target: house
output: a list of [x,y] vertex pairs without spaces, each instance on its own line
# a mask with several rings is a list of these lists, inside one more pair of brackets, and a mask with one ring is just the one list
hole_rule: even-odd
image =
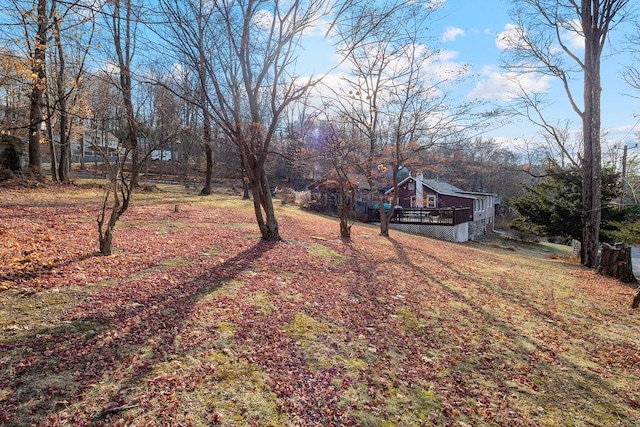
[[120,142],[118,138],[110,132],[103,129],[92,128],[88,128],[83,130],[81,137],[71,142],[73,155],[78,157],[83,154],[85,161],[102,161],[106,153],[112,160],[121,148]]
[[[397,204],[406,209],[417,208],[429,209],[458,208],[467,208],[468,235],[470,239],[486,233],[490,233],[494,231],[497,194],[465,191],[450,184],[436,180],[424,179],[420,173],[418,176],[408,176],[398,184],[398,194],[395,198]],[[389,199],[393,196],[393,188],[385,193]]]
[[[319,212],[326,213],[337,213],[340,201],[339,180],[335,172],[330,172],[321,178],[315,181],[306,188],[311,194],[311,208]],[[348,178],[351,185],[353,185],[355,196],[354,215],[358,218],[365,221],[368,207],[372,205],[372,196],[370,188],[365,176],[360,174],[351,174]]]

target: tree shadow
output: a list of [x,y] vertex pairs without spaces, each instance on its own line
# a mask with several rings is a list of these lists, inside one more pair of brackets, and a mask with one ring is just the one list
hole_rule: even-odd
[[[473,349],[472,357],[477,357],[476,351],[490,350],[497,330],[507,340],[511,341],[514,355],[520,360],[535,365],[539,372],[546,373],[553,372],[556,376],[554,383],[562,382],[566,387],[566,398],[570,397],[572,393],[578,392],[582,394],[581,398],[592,398],[590,391],[592,387],[610,389],[610,384],[595,372],[570,360],[562,355],[562,349],[554,347],[532,337],[520,332],[518,328],[493,314],[482,304],[482,300],[475,300],[439,279],[429,276],[417,265],[412,261],[403,244],[392,238],[387,238],[393,245],[399,260],[416,275],[424,277],[427,282],[442,289],[458,304],[479,315],[483,324],[474,326],[474,331],[480,334],[479,341],[485,343],[486,348]],[[509,291],[496,284],[462,272],[454,265],[429,252],[422,252],[420,255],[444,269],[443,273],[450,275],[451,280],[471,281],[480,289],[486,289],[487,293],[495,293],[505,300],[512,307],[516,307],[523,312],[548,324],[550,329],[555,329],[570,337],[575,336],[575,331],[570,328],[565,321],[550,310],[546,312],[518,293]],[[498,384],[506,394],[514,392],[503,384]],[[506,355],[495,353],[490,357],[507,359]],[[498,370],[490,374],[498,377],[507,374]],[[450,363],[453,376],[458,363]],[[584,318],[589,322],[599,322],[595,317]],[[554,397],[546,397],[546,402],[555,402]],[[467,380],[456,377],[454,381],[459,382]],[[515,376],[521,373],[515,368]],[[616,414],[624,419],[624,414]],[[545,405],[541,399],[538,404]],[[464,331],[465,335],[471,331]],[[567,409],[559,406],[562,410]]]
[[[101,419],[123,398],[122,391],[136,387],[145,375],[174,351],[174,341],[183,323],[187,320],[198,301],[223,286],[259,260],[277,244],[261,241],[195,278],[184,277],[173,283],[164,283],[154,293],[146,294],[137,288],[136,279],[131,279],[125,289],[126,279],[116,288],[110,287],[90,298],[97,304],[86,309],[90,312],[73,314],[47,328],[43,328],[30,335],[0,342],[0,390],[10,391],[10,395],[4,397],[0,411],[0,424],[10,426],[37,425],[81,396],[98,383],[113,374],[133,369],[119,388],[103,398],[105,408],[94,416],[94,421]],[[140,351],[145,352],[150,357],[140,358]]]

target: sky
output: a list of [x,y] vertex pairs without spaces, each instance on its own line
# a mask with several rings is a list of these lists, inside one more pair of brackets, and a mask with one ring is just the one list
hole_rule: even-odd
[[[502,40],[514,24],[508,13],[510,0],[436,0],[443,5],[436,13],[430,27],[430,34],[439,46],[444,65],[468,64],[472,78],[460,90],[459,96],[469,99],[480,99],[491,102],[503,102],[509,99],[509,85],[504,77],[505,69],[500,65],[505,58]],[[631,147],[640,142],[640,99],[631,96],[634,92],[621,77],[622,63],[630,57],[618,54],[605,59],[602,68],[602,126],[611,144],[626,144]],[[581,127],[578,116],[571,108],[559,81],[528,76],[521,81],[528,90],[547,93],[552,103],[546,111],[550,119],[570,119],[577,133]],[[525,119],[518,118],[508,124],[490,129],[485,135],[505,142],[521,140],[533,141],[540,140],[540,129]],[[326,46],[316,46],[307,52],[304,60],[311,63],[320,62],[325,66],[331,63],[331,50]],[[622,36],[611,38],[613,46],[621,46]],[[581,55],[583,50],[578,39],[574,50]],[[577,95],[581,101],[581,90]]]
[[[508,13],[510,2],[503,0],[448,0],[441,12],[444,18],[434,23],[433,31],[441,35],[442,49],[457,52],[456,59],[468,62],[479,75],[469,95],[488,100],[508,100],[508,86],[502,76],[505,71],[501,66],[504,55],[501,42],[503,36],[514,24]],[[639,125],[640,100],[629,96],[633,92],[620,75],[622,69],[621,62],[625,59],[621,54],[606,59],[603,63],[602,86],[602,125],[612,143],[635,144],[638,140]],[[577,129],[581,126],[575,113],[570,106],[564,91],[558,81],[529,78],[524,81],[529,89],[547,92],[554,103],[549,110],[549,118],[567,118],[573,120]],[[523,119],[491,132],[491,136],[509,138],[535,138],[540,130]],[[584,51],[577,39],[574,50],[581,53]],[[613,44],[620,46],[621,37],[611,39]]]

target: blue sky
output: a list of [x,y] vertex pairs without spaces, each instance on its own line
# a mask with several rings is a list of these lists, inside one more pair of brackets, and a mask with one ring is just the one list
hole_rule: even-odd
[[[429,35],[435,40],[442,52],[444,65],[468,63],[473,77],[460,90],[460,96],[470,99],[481,99],[498,102],[507,100],[508,85],[503,77],[505,72],[501,65],[503,51],[500,47],[499,38],[513,23],[508,12],[511,2],[507,0],[436,0],[444,5],[434,16]],[[632,145],[638,142],[640,101],[627,95],[633,91],[623,80],[620,74],[624,62],[630,56],[614,55],[603,61],[602,126],[608,134],[607,139],[612,143],[625,143]],[[578,132],[581,127],[578,117],[573,111],[559,82],[531,77],[520,80],[530,90],[548,93],[553,103],[547,111],[550,119],[568,119],[573,122],[572,126]],[[500,128],[491,130],[486,136],[508,141],[516,139],[532,141],[540,140],[539,129],[525,119],[517,120]],[[304,61],[326,65],[331,63],[331,50],[326,46],[316,46],[310,51],[305,53]],[[612,38],[614,46],[621,46],[622,35]],[[575,51],[582,55],[583,49],[578,47]],[[577,96],[581,101],[581,92],[577,91]]]
[[[508,26],[513,23],[508,14],[509,1],[501,0],[447,0],[441,12],[443,19],[436,21],[433,27],[434,32],[441,35],[442,49],[458,52],[457,59],[472,64],[474,71],[479,73],[479,79],[475,82],[472,94],[486,99],[496,100],[503,96],[500,77],[504,71],[501,67],[502,51],[499,47],[498,36],[508,30]],[[602,88],[602,126],[609,134],[608,138],[613,142],[636,143],[639,130],[637,115],[640,111],[640,100],[627,96],[633,92],[621,77],[622,63],[629,56],[615,55],[603,61]],[[557,81],[550,80],[546,82],[537,79],[526,81],[529,87],[547,91],[554,103],[549,110],[550,118],[567,118],[573,120],[576,128],[580,128],[577,115],[571,110],[563,90]],[[538,129],[525,120],[518,120],[512,124],[492,132],[491,136],[511,138],[536,138]],[[622,34],[614,34],[611,40],[615,46],[621,46]],[[583,53],[582,49],[577,47],[576,52]]]

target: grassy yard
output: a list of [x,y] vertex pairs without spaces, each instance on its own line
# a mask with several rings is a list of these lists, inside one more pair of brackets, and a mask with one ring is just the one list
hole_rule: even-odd
[[384,239],[375,227],[357,224],[350,243],[339,240],[339,222],[288,206],[276,206],[283,243],[261,242],[250,203],[228,193],[202,198],[178,186],[162,186],[159,192],[135,193],[134,202],[117,227],[112,257],[98,257],[96,220],[102,191],[95,185],[24,190],[0,189],[0,426],[112,426],[313,426],[317,425],[404,426],[635,426],[640,425],[640,311],[629,308],[634,289],[586,270],[568,258],[568,248],[494,240],[457,244],[396,232]]

